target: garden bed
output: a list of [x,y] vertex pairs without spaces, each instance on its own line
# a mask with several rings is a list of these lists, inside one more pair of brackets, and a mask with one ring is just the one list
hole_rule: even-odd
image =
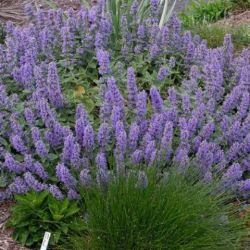
[[[221,37],[221,46],[214,46],[195,33],[183,29],[177,16],[167,12],[163,1],[153,0],[144,5],[132,0],[127,6],[117,1],[107,0],[107,5],[98,4],[90,8],[79,8],[78,2],[60,3],[64,9],[30,6],[27,10],[29,22],[20,27],[7,22],[5,42],[0,45],[0,202],[4,202],[0,209],[2,229],[1,233],[8,248],[14,244],[9,237],[12,232],[16,240],[29,247],[39,247],[45,231],[51,232],[50,247],[76,250],[84,248],[95,249],[163,249],[166,245],[171,249],[207,249],[220,250],[227,246],[232,249],[239,249],[248,235],[248,211],[239,200],[247,204],[250,199],[250,71],[249,50],[236,51],[233,42],[238,33]],[[8,225],[13,231],[6,230],[5,222],[8,217]]]

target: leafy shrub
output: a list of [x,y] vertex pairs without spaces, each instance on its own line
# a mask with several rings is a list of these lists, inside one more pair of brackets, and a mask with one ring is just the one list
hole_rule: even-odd
[[181,18],[185,27],[192,27],[192,25],[199,24],[201,24],[205,22],[214,22],[219,20],[227,16],[229,16],[228,15],[232,8],[232,4],[230,0],[208,0],[210,1],[204,0],[191,0],[184,11],[180,14]]
[[14,239],[20,241],[24,245],[31,247],[40,246],[45,232],[51,232],[50,246],[61,244],[66,241],[70,235],[80,235],[85,231],[85,226],[80,217],[79,211],[80,211],[78,203],[74,201],[70,201],[66,199],[62,201],[56,199],[47,192],[44,191],[40,193],[30,192],[23,195],[15,195],[16,204],[11,207],[11,216],[8,222],[8,225],[14,228],[13,237]]
[[120,249],[167,249],[171,250],[186,249],[207,249],[216,250],[228,248],[233,249],[238,249],[239,245],[239,240],[244,234],[244,228],[243,221],[236,217],[236,206],[227,203],[232,198],[226,194],[214,194],[215,186],[206,185],[199,182],[188,180],[178,174],[171,174],[163,181],[151,174],[149,180],[145,182],[144,176],[139,174],[139,180],[135,177],[125,180],[124,178],[116,179],[108,184],[106,188],[98,187],[94,188],[86,194],[86,200],[87,214],[86,221],[88,233],[84,236],[70,238],[69,245],[74,249],[90,249],[94,250],[101,249],[115,250]]

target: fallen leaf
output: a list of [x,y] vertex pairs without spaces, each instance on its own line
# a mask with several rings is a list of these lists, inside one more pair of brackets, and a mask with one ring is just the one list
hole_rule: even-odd
[[86,93],[85,88],[82,86],[77,86],[74,93],[75,93],[76,96],[80,96]]

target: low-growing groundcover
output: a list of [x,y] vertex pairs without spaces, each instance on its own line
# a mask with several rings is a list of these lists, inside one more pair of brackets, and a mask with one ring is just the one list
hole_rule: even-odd
[[240,241],[245,234],[244,227],[244,223],[237,215],[237,207],[229,203],[232,197],[228,194],[224,193],[216,193],[216,182],[211,185],[206,185],[192,178],[186,179],[181,174],[172,173],[163,179],[149,173],[149,179],[145,179],[144,173],[140,173],[138,177],[123,178],[115,179],[109,183],[106,187],[91,187],[85,195],[86,208],[87,214],[85,219],[86,223],[87,233],[81,236],[69,237],[68,246],[66,243],[65,249],[72,248],[76,250],[88,249],[97,250],[101,249],[118,250],[131,250],[162,249],[175,250],[182,249],[189,250],[202,249],[206,250],[233,249],[239,249]]

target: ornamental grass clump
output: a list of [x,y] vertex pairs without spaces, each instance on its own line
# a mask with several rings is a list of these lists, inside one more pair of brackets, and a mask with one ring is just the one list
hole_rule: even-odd
[[[117,48],[109,42],[109,29],[112,25],[108,17],[101,12],[101,4],[89,9],[82,8],[78,13],[70,9],[64,16],[60,10],[51,10],[47,13],[39,9],[32,24],[26,27],[15,27],[10,22],[7,26],[6,44],[0,47],[1,68],[0,103],[0,167],[5,176],[6,189],[1,192],[1,200],[11,198],[14,193],[24,193],[31,189],[38,191],[47,190],[57,197],[61,198],[66,196],[70,199],[78,199],[81,186],[90,186],[92,182],[106,183],[116,176],[126,175],[129,170],[144,170],[149,167],[155,168],[160,171],[173,167],[184,173],[190,165],[198,171],[202,181],[209,182],[215,177],[221,179],[221,189],[232,189],[241,196],[248,198],[250,194],[249,163],[250,144],[249,85],[249,54],[246,49],[239,56],[235,56],[230,34],[226,36],[222,47],[211,49],[197,36],[192,36],[191,32],[181,33],[181,25],[176,16],[172,16],[168,24],[160,28],[151,16],[138,24],[138,29],[129,29],[123,24],[122,38]],[[82,99],[74,99],[69,93],[75,85],[83,87],[86,82],[91,85],[89,93],[100,93],[93,101],[89,95],[82,95]]]
[[240,239],[244,234],[244,222],[237,215],[237,206],[228,203],[232,197],[225,193],[215,193],[217,182],[206,185],[198,181],[189,174],[189,180],[179,174],[172,173],[164,178],[153,174],[148,174],[149,178],[145,178],[145,173],[139,172],[137,177],[131,174],[129,178],[119,178],[112,181],[104,188],[97,186],[92,188],[84,195],[86,204],[86,215],[85,219],[86,227],[86,233],[81,236],[69,237],[68,243],[65,244],[63,249],[68,249],[70,246],[77,250],[88,249],[98,250],[111,249],[109,250],[126,249],[166,249],[170,250],[187,249],[202,249],[206,250],[233,249],[239,249],[240,243]]

